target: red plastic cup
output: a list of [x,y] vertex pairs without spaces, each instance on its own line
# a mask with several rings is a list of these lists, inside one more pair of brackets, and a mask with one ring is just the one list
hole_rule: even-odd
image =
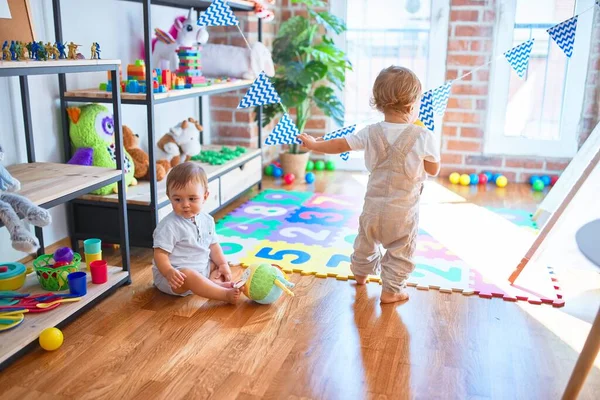
[[107,282],[108,278],[108,273],[107,262],[104,260],[96,260],[90,263],[90,267],[92,283],[97,284],[102,284]]

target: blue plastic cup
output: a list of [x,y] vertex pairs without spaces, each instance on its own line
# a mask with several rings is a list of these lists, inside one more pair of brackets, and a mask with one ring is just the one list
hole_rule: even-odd
[[101,252],[101,240],[96,238],[92,238],[84,241],[84,247],[85,253],[90,254],[96,254]]
[[67,276],[70,292],[70,293],[79,297],[86,295],[87,291],[87,273],[80,271],[71,273]]

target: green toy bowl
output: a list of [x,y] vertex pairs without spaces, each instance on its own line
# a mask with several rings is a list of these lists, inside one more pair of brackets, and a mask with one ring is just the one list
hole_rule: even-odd
[[41,255],[33,262],[34,270],[35,271],[40,284],[44,290],[53,291],[61,291],[69,289],[67,276],[72,272],[79,271],[79,265],[82,257],[77,253],[73,253],[73,261],[69,264],[54,268],[51,266],[54,262],[52,254]]

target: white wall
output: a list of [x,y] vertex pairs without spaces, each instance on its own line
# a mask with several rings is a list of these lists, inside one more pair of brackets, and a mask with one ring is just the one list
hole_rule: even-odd
[[[98,42],[101,47],[101,57],[105,59],[121,59],[123,66],[123,77],[126,78],[126,65],[140,58],[143,36],[142,5],[137,3],[113,0],[63,0],[61,6],[64,41],[71,41],[83,45],[78,49],[86,58],[90,57],[91,42]],[[58,79],[56,75],[29,77],[33,127],[37,161],[66,162],[62,158],[62,137],[60,126]],[[4,165],[27,162],[23,126],[21,100],[18,78],[0,78],[0,93],[8,93],[0,98],[0,141],[6,153]],[[187,117],[198,117],[198,99],[189,99],[182,101],[157,105],[155,109],[155,134],[157,139],[171,127]],[[43,0],[30,0],[32,10],[36,40],[55,42],[51,1]],[[147,149],[146,110],[144,106],[122,105],[122,122],[143,138],[142,148]],[[65,206],[58,206],[51,210],[53,223],[44,229],[44,237],[46,244],[54,243],[67,236]],[[152,6],[152,29],[158,27],[167,31],[177,16],[187,14],[186,10],[157,6]],[[67,89],[73,89],[96,87],[107,80],[106,73],[67,74]],[[7,229],[3,227],[0,231],[0,262],[20,259],[26,255],[12,249]]]

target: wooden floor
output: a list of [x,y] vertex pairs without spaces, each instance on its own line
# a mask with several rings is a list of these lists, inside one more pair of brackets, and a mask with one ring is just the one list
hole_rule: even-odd
[[[66,341],[60,350],[49,354],[38,347],[0,374],[1,399],[51,398],[172,399],[259,399],[359,399],[366,398],[389,399],[559,399],[578,355],[576,348],[582,344],[600,299],[599,291],[590,293],[587,300],[560,309],[428,291],[409,290],[411,300],[399,306],[381,306],[378,301],[380,286],[373,283],[360,288],[349,282],[293,275],[295,297],[283,297],[273,306],[262,306],[243,300],[236,308],[196,297],[176,298],[162,294],[152,287],[151,250],[132,249],[133,285],[123,288],[62,330]],[[535,197],[527,186],[511,185],[505,189],[454,188],[466,200],[486,205],[532,209],[542,199]],[[318,174],[315,190],[322,192],[353,194],[362,199],[364,192],[364,176],[337,172]],[[581,399],[600,399],[600,371],[596,366],[589,374]],[[541,318],[542,313],[549,319],[575,315],[580,323],[560,330]],[[577,330],[579,343],[565,340],[565,330]],[[292,188],[302,191],[307,185],[300,184]],[[265,187],[279,186],[272,181],[267,181]]]

